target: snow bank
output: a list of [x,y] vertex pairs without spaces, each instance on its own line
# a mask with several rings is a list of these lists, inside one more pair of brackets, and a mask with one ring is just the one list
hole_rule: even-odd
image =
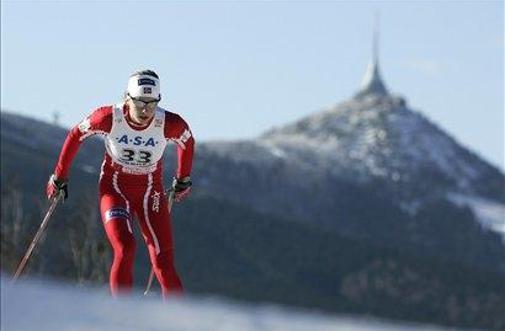
[[79,289],[38,281],[21,281],[13,286],[8,279],[1,278],[1,330],[8,331],[50,331],[93,331],[97,330],[118,331],[140,330],[145,331],[272,331],[286,330],[291,331],[398,331],[403,330],[407,331],[450,330],[441,327],[412,325],[401,325],[388,322],[347,317],[338,317],[315,312],[293,310],[271,305],[252,305],[238,304],[227,300],[215,298],[197,298],[189,296],[182,299],[176,299],[165,303],[156,298],[147,298],[137,295],[119,300],[114,300],[101,290],[86,288]]
[[449,199],[461,206],[464,205],[469,206],[475,214],[483,226],[500,234],[505,242],[505,205],[501,203],[496,202],[474,196],[470,196],[453,193],[454,194],[449,194]]

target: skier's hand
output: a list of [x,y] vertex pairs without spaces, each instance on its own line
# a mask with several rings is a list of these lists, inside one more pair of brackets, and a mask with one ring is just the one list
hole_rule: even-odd
[[63,193],[63,197],[65,201],[68,197],[68,185],[67,180],[63,179],[58,179],[54,174],[52,175],[51,175],[47,184],[46,191],[46,192],[48,199],[53,199],[58,196],[62,191]]
[[174,192],[174,198],[176,202],[180,202],[186,198],[190,193],[191,188],[192,184],[191,178],[189,176],[180,179],[176,178],[173,179],[172,185],[171,187]]

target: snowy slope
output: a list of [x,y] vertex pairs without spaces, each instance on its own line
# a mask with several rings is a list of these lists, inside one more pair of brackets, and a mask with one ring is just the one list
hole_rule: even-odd
[[[205,144],[210,153],[239,162],[252,164],[267,169],[277,169],[281,163],[285,172],[301,182],[326,182],[330,187],[332,178],[347,178],[360,185],[380,181],[386,183],[401,208],[414,216],[418,206],[427,201],[450,199],[453,194],[487,200],[489,204],[478,204],[459,201],[459,205],[468,205],[484,226],[500,233],[505,239],[505,218],[488,209],[505,208],[505,176],[498,170],[464,147],[418,112],[409,108],[403,98],[388,95],[350,99],[330,109],[308,116],[288,125],[270,130],[258,139],[249,141],[217,142]],[[481,216],[490,213],[499,216],[490,221]]]
[[362,100],[352,99],[326,111],[313,115],[281,128],[272,130],[264,135],[261,141],[275,149],[277,154],[288,155],[295,149],[304,151],[306,159],[314,159],[317,155],[317,164],[326,164],[337,174],[342,171],[352,169],[353,173],[361,179],[366,179],[372,176],[383,177],[396,181],[406,180],[422,167],[429,167],[439,171],[453,181],[452,185],[459,190],[471,192],[476,181],[491,167],[467,151],[449,136],[417,112],[407,108],[403,99],[395,97],[383,97]]
[[[68,132],[67,129],[38,120],[1,110],[1,125],[0,136],[2,143],[4,157],[18,158],[11,153],[17,153],[23,151],[30,151],[32,158],[31,162],[38,162],[50,155],[51,165],[55,161]],[[80,150],[77,159],[79,164],[76,166],[86,173],[99,173],[99,163],[96,164],[102,155],[104,150],[103,143],[98,136],[88,140]]]
[[22,116],[1,110],[1,138],[25,146],[31,147],[34,149],[51,147],[58,150],[64,140],[68,130],[35,119]]
[[39,282],[19,282],[13,287],[6,278],[1,279],[1,329],[5,331],[92,331],[96,330],[119,331],[139,330],[146,331],[279,331],[397,331],[431,331],[454,330],[435,326],[425,326],[409,324],[395,324],[386,321],[327,315],[316,312],[294,310],[272,305],[247,305],[216,298],[202,298],[188,297],[165,303],[153,298],[134,297],[118,301],[110,298],[101,291],[90,289],[78,289]]
[[452,201],[462,206],[467,206],[471,208],[485,227],[502,234],[505,240],[505,204],[495,202],[485,199],[477,197],[464,195],[453,194],[449,196]]

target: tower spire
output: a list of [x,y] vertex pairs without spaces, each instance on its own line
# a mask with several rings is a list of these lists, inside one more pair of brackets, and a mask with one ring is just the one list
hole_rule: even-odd
[[378,66],[378,61],[379,53],[378,55],[379,47],[378,49],[379,43],[379,23],[380,17],[378,12],[376,12],[375,15],[374,25],[373,38],[373,47],[372,51],[374,63]]
[[375,17],[372,45],[372,58],[366,70],[365,75],[363,79],[360,91],[359,90],[355,97],[363,97],[367,95],[380,95],[384,96],[389,94],[383,82],[380,74],[379,65],[379,14],[376,12]]

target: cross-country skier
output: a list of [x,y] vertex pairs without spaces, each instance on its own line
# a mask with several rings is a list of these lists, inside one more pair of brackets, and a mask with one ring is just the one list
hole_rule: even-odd
[[169,141],[176,142],[178,159],[177,170],[171,186],[175,192],[175,201],[180,201],[189,194],[192,183],[190,177],[194,147],[194,140],[188,125],[181,117],[158,106],[161,99],[159,76],[151,70],[137,71],[130,76],[123,102],[98,108],[79,124],[70,130],[62,148],[56,167],[47,184],[47,195],[50,200],[61,192],[68,198],[68,174],[72,161],[84,139],[95,134],[103,135],[105,142],[105,154],[101,169],[99,184],[99,202],[103,224],[108,238],[113,249],[114,257],[110,273],[110,288],[113,296],[131,291],[133,280],[133,266],[136,244],[132,230],[132,219],[135,215],[139,222],[143,237],[147,245],[154,272],[161,285],[162,293],[165,298],[170,294],[182,292],[182,285],[174,266],[174,254],[171,227],[171,220],[163,182],[162,170],[164,149]]

